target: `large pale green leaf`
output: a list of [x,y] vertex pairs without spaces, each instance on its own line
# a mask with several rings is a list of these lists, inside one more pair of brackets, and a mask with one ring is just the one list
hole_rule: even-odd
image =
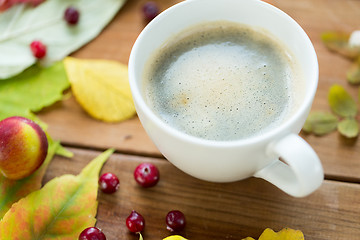
[[345,90],[342,86],[335,84],[330,89],[328,98],[330,106],[333,112],[342,117],[355,117],[357,113],[357,107],[356,103],[349,93]]
[[46,170],[56,151],[60,146],[60,142],[55,142],[50,140],[49,143],[48,153],[46,158],[44,162],[38,170],[29,176],[23,179],[19,180],[10,180],[6,178],[2,175],[0,175],[0,221],[12,204],[16,202],[30,193],[41,188],[41,182]]
[[0,222],[0,232],[1,240],[13,240],[17,239],[26,240],[48,240],[52,239],[71,240],[77,239],[81,231],[85,228],[94,225],[96,221],[95,217],[97,210],[98,176],[103,165],[109,156],[114,152],[111,148],[97,157],[84,168],[80,174],[76,176],[70,175],[65,175],[54,179],[50,181],[41,189],[30,194],[13,205]]
[[[14,6],[5,12],[0,14],[0,79],[8,78],[17,74],[35,63],[36,61],[31,52],[29,46],[32,41],[37,40],[41,40],[47,47],[47,55],[42,61],[46,63],[57,61],[62,59],[91,40],[98,35],[101,31],[110,21],[118,11],[126,0],[48,0],[34,8],[22,4]],[[63,18],[64,12],[68,6],[74,6],[80,10],[80,19],[77,25],[73,26],[69,26]]]

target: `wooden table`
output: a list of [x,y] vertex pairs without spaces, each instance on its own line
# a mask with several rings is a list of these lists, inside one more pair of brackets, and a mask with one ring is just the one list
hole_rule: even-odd
[[[97,226],[103,229],[109,240],[120,239],[138,239],[138,236],[129,233],[125,225],[125,218],[134,209],[142,214],[146,220],[146,227],[143,235],[145,240],[162,239],[170,234],[165,228],[165,217],[168,211],[175,209],[183,211],[186,216],[188,224],[182,235],[192,240],[209,239],[241,239],[248,236],[257,238],[265,228],[269,227],[277,231],[285,227],[302,230],[307,240],[360,239],[360,139],[347,140],[341,137],[335,132],[323,137],[301,134],[314,148],[320,157],[324,166],[326,179],[319,190],[307,197],[299,199],[290,197],[263,180],[252,178],[238,182],[222,184],[200,181],[185,174],[170,164],[160,153],[145,133],[137,117],[121,123],[110,124],[97,121],[88,116],[80,107],[72,96],[39,113],[40,118],[49,125],[49,132],[54,139],[58,139],[76,155],[71,159],[55,157],[48,170],[44,182],[48,181],[54,177],[67,173],[76,174],[92,159],[105,149],[113,147],[117,150],[103,167],[103,172],[110,171],[118,175],[121,182],[119,191],[113,195],[99,194],[98,218]],[[329,110],[327,99],[328,90],[333,83],[341,84],[355,97],[360,87],[349,86],[345,79],[345,71],[350,65],[349,61],[327,50],[320,40],[320,34],[327,30],[341,30],[349,32],[360,28],[360,0],[273,0],[274,4],[298,21],[311,38],[317,52],[320,66],[320,78],[318,91],[313,106],[314,110]],[[129,0],[113,20],[96,39],[72,55],[79,58],[97,58],[117,60],[126,64],[134,41],[145,25],[141,13],[141,7],[145,0]],[[141,162],[152,162],[160,168],[161,180],[156,187],[149,189],[139,188],[132,177],[134,168]],[[162,10],[180,1],[175,0],[157,0]]]

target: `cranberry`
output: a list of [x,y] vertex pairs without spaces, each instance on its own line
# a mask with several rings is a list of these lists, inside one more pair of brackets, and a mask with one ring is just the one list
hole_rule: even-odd
[[73,25],[77,24],[79,19],[79,12],[76,8],[72,7],[68,7],[65,11],[64,15],[64,19],[66,20],[68,24]]
[[171,211],[167,214],[166,219],[167,229],[172,232],[175,231],[179,231],[183,230],[186,224],[185,216],[184,215],[181,211],[176,210],[172,210],[174,211]]
[[105,193],[109,193],[110,194],[116,192],[119,187],[119,181],[118,177],[114,174],[110,173],[103,173],[99,179],[99,186],[101,190]]
[[85,229],[80,233],[78,240],[106,240],[106,238],[104,234],[101,230],[101,229],[94,227],[90,227]]
[[126,225],[129,230],[134,233],[136,233],[140,232],[144,229],[145,225],[145,219],[140,214],[133,210],[129,216],[127,217],[126,221]]
[[43,58],[46,54],[46,52],[47,50],[45,45],[40,41],[34,41],[30,44],[30,48],[34,56],[35,57],[39,59]]
[[143,164],[138,165],[135,170],[134,173],[134,177],[137,183],[143,187],[151,187],[156,185],[159,180],[159,172],[156,166],[150,163],[141,163]]
[[142,11],[144,16],[147,21],[150,21],[156,17],[159,13],[159,9],[156,3],[154,2],[149,1],[143,5]]

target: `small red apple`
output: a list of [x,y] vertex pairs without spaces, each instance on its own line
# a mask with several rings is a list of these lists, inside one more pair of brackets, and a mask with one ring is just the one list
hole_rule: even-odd
[[30,175],[42,165],[46,157],[48,148],[48,141],[46,135],[39,125],[27,118],[15,116],[16,117],[10,117],[0,121],[0,171],[7,179],[18,180],[24,178]]

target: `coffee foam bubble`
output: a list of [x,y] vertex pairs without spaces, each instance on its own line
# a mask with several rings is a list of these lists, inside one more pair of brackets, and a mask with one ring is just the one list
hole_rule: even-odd
[[[244,138],[262,133],[284,121],[291,111],[293,105],[292,80],[294,76],[294,72],[288,58],[277,44],[247,28],[242,27],[240,41],[238,36],[239,32],[239,26],[230,26],[229,29],[217,28],[213,25],[211,29],[192,35],[165,49],[153,58],[153,63],[145,77],[145,95],[147,102],[157,115],[170,125],[188,134],[207,139],[224,141]],[[223,40],[226,33],[227,39]]]

